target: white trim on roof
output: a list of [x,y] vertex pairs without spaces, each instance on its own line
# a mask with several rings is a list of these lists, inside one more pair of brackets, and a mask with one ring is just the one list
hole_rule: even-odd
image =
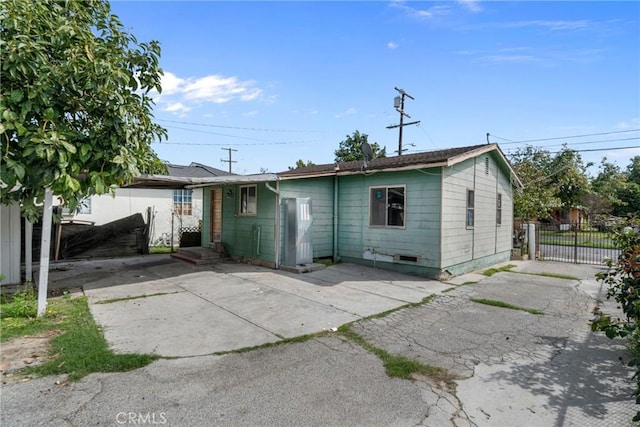
[[189,189],[198,188],[216,185],[235,184],[256,183],[277,181],[281,179],[275,174],[255,174],[253,175],[235,175],[206,178],[196,178],[192,179],[192,184],[185,187]]

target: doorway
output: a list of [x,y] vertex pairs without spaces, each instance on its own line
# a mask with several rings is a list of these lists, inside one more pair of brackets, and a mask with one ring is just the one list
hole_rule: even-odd
[[210,243],[217,243],[221,242],[222,222],[222,190],[221,186],[216,188],[212,189],[210,193],[211,197],[210,210]]

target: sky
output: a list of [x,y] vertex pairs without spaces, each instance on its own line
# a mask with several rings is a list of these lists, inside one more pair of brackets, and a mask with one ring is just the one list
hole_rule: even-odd
[[452,1],[338,1],[224,2],[200,1],[111,1],[112,11],[140,42],[156,40],[161,44],[162,94],[155,94],[154,120],[168,130],[168,139],[151,145],[161,159],[173,164],[203,163],[227,171],[230,153],[233,173],[283,172],[300,160],[317,164],[332,163],[338,144],[356,131],[368,135],[368,141],[386,147],[387,155],[397,155],[399,130],[386,127],[399,124],[400,114],[393,108],[398,87],[413,98],[405,98],[405,122],[420,122],[403,127],[403,154],[496,142],[506,154],[530,144],[555,153],[565,144],[581,153],[584,163],[593,162],[592,175],[604,156],[624,168],[632,157],[640,154],[640,2],[634,1]]

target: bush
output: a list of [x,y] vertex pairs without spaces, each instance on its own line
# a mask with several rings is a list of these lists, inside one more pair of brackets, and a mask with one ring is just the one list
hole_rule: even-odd
[[[626,338],[629,342],[631,358],[628,365],[635,366],[636,373],[633,377],[636,382],[635,400],[636,404],[640,404],[640,230],[640,221],[635,217],[615,226],[613,240],[621,249],[621,253],[616,263],[610,260],[608,262],[609,270],[605,273],[598,273],[597,278],[608,285],[607,299],[613,298],[619,305],[624,314],[624,318],[613,318],[609,315],[602,312],[598,306],[594,310],[595,317],[592,322],[592,330],[605,332],[606,336],[612,339],[616,337]],[[633,419],[634,423],[640,421],[640,411],[638,411]]]
[[9,296],[3,295],[0,304],[0,318],[14,318],[18,317],[23,318],[32,318],[37,316],[37,293],[32,289],[27,289],[29,290],[17,292]]

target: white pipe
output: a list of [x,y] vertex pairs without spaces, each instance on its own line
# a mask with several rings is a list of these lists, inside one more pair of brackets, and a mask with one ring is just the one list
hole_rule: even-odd
[[38,297],[38,301],[37,316],[45,315],[47,302],[48,279],[50,251],[52,218],[52,190],[49,188],[45,188],[45,194],[42,226],[41,247],[41,251],[39,268]]

